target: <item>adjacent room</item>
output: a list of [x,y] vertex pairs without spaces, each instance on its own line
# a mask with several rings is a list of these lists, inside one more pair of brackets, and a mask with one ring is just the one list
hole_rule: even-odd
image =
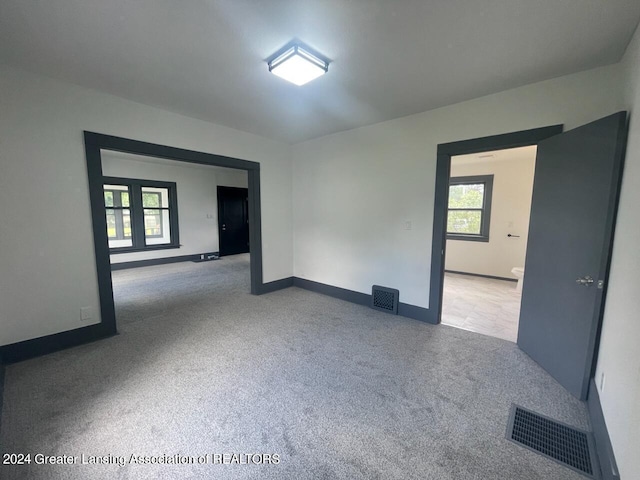
[[633,480],[640,474],[640,327],[637,289],[640,185],[640,3],[636,0],[537,2],[518,0],[443,2],[314,0],[173,2],[79,1],[31,2],[4,0],[0,4],[0,330],[0,476],[4,479],[412,479]]
[[[120,331],[128,324],[146,318],[158,323],[164,318],[173,318],[196,298],[208,296],[211,291],[224,292],[228,295],[237,290],[250,292],[248,193],[248,180],[246,171],[105,150],[101,152],[107,231],[117,324]],[[158,325],[146,325],[152,331]]]
[[536,146],[484,152],[452,157],[451,164],[447,222],[447,235],[442,323],[515,342],[517,336],[527,243],[535,167]]

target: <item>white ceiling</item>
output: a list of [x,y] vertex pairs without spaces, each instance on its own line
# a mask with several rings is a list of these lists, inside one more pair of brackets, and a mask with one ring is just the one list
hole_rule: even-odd
[[[640,17],[640,0],[390,0],[190,0],[0,0],[0,62],[212,122],[292,143],[423,111],[553,77],[619,61]],[[295,37],[332,60],[328,74],[304,86],[296,87],[268,73],[265,60]]]

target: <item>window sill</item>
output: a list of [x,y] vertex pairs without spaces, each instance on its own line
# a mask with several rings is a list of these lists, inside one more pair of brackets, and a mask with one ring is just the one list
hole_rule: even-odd
[[485,242],[489,242],[489,236],[473,235],[451,234],[447,234],[447,240],[459,240],[464,241]]
[[109,249],[109,254],[133,253],[140,252],[152,251],[156,250],[179,249],[182,245],[167,244],[169,245],[154,245],[141,248],[129,247],[115,248]]

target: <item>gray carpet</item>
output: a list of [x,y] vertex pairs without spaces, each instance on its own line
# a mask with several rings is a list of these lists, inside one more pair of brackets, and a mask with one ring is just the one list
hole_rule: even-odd
[[444,326],[433,326],[293,288],[258,297],[249,295],[248,257],[244,255],[206,263],[183,263],[113,272],[119,336],[7,367],[0,443],[2,451],[54,455],[163,455],[201,455],[217,453],[267,453],[280,455],[279,465],[188,464],[177,466],[142,464],[2,466],[2,478],[59,479],[127,478],[318,479],[582,479],[579,474],[504,439],[511,402],[581,428],[589,429],[586,409],[510,342]]

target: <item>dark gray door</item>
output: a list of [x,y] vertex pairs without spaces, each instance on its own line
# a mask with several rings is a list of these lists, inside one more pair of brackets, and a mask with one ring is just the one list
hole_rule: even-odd
[[219,252],[221,256],[238,254],[249,252],[248,192],[248,188],[241,188],[218,186],[218,210],[219,232]]
[[591,374],[601,319],[613,234],[626,137],[626,112],[621,112],[542,141],[538,145],[519,329],[517,344],[575,396],[585,400]]

